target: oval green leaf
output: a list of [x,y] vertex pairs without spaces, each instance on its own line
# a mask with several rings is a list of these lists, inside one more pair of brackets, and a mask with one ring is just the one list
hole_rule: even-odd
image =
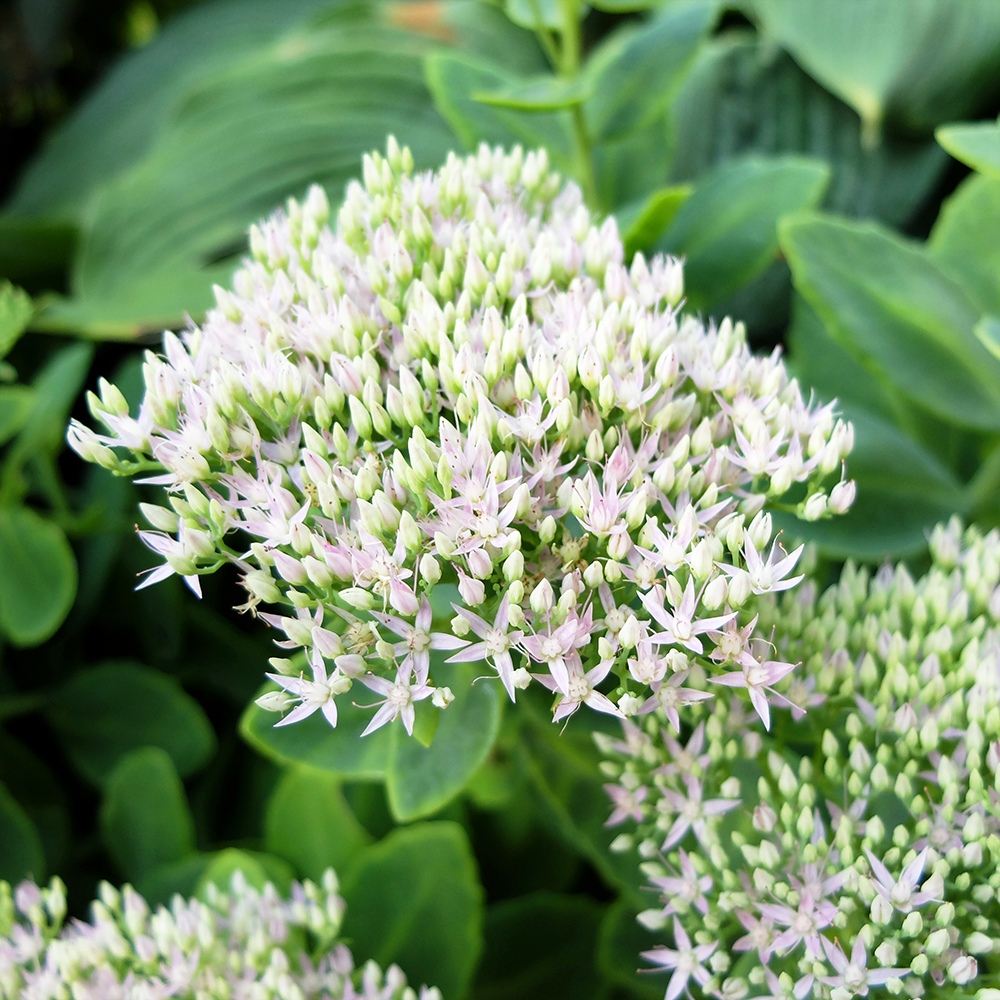
[[15,884],[26,878],[33,878],[37,883],[45,879],[45,858],[42,843],[37,830],[31,820],[15,799],[10,794],[4,784],[0,781],[0,880]]
[[64,620],[72,605],[77,586],[77,570],[74,556],[62,529],[24,506],[0,508],[0,629],[17,646],[34,646],[48,639]]
[[657,250],[685,257],[685,292],[692,305],[703,310],[720,303],[763,272],[775,258],[778,248],[777,223],[784,215],[818,204],[830,180],[830,169],[820,161],[791,156],[767,158],[751,156],[725,164],[697,184],[692,195],[683,203],[669,228],[656,243]]
[[122,756],[139,747],[156,746],[167,752],[180,776],[185,777],[202,767],[214,753],[216,742],[214,732],[201,706],[172,678],[158,671],[127,661],[120,661],[82,669],[54,694],[47,709],[47,715],[70,759],[80,772],[95,785],[103,785]]
[[779,227],[780,242],[791,267],[795,286],[818,314],[834,338],[874,374],[929,411],[961,427],[1000,430],[1000,363],[977,340],[972,330],[981,315],[958,284],[938,268],[922,249],[871,223],[857,223],[812,213],[784,220]]
[[438,726],[430,746],[424,746],[414,738],[407,736],[399,722],[392,723],[393,747],[386,778],[386,789],[391,810],[398,821],[404,822],[430,815],[444,806],[463,790],[489,754],[499,730],[501,690],[497,681],[484,678],[473,684],[478,674],[487,670],[484,665],[478,672],[473,665],[443,663],[443,657],[435,656],[431,673],[437,685],[450,687],[455,696],[454,702],[441,712]]
[[487,105],[530,112],[554,111],[573,107],[582,103],[591,95],[591,83],[583,77],[568,79],[549,75],[525,80],[520,80],[500,90],[475,92],[471,95],[474,100]]
[[384,968],[394,962],[405,969],[410,985],[417,989],[423,984],[438,986],[446,1000],[457,1000],[466,995],[482,947],[483,891],[479,883],[475,860],[465,831],[453,822],[434,822],[398,829],[362,853],[342,884],[342,893],[347,905],[343,929],[358,964],[372,958]]
[[996,178],[1000,178],[1000,120],[993,122],[959,123],[942,126],[935,131],[935,137],[942,147],[953,156],[973,169]]
[[194,850],[194,826],[183,787],[169,755],[160,747],[143,747],[124,756],[107,780],[100,816],[102,836],[109,853],[125,878],[135,881],[159,865],[177,861]]

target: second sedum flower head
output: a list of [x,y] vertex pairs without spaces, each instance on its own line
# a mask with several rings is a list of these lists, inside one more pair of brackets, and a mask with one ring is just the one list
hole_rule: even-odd
[[320,187],[251,231],[251,255],[200,327],[165,336],[163,356],[146,355],[146,396],[137,415],[107,382],[89,401],[103,433],[73,422],[68,440],[84,458],[167,487],[166,506],[143,505],[146,544],[165,559],[142,586],[179,573],[197,593],[199,577],[231,562],[240,569],[251,607],[277,606],[263,615],[306,660],[275,660],[277,688],[259,701],[288,724],[320,710],[333,726],[364,684],[375,694],[371,729],[398,718],[412,732],[415,703],[428,698],[444,709],[453,693],[435,684],[431,655],[486,662],[511,696],[534,681],[553,691],[557,720],[587,706],[622,716],[661,709],[677,726],[677,709],[708,697],[740,671],[766,725],[768,703],[752,678],[782,674],[747,629],[757,596],[793,586],[799,550],[787,554],[775,538],[765,504],[778,503],[810,519],[844,511],[853,500],[853,482],[836,482],[854,435],[830,408],[809,405],[777,355],[754,357],[741,324],[708,325],[682,313],[682,264],[674,258],[636,256],[629,269],[613,217],[596,224],[576,187],[549,170],[545,152],[489,150],[463,160],[453,155],[439,172],[414,173],[411,154],[390,139],[387,154],[364,157],[364,183],[351,183],[334,228]]

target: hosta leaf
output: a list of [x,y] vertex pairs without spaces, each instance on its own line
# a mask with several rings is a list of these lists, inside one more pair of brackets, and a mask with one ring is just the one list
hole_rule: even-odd
[[96,785],[102,785],[123,756],[138,747],[155,746],[164,750],[181,776],[187,776],[204,765],[215,750],[215,734],[200,705],[170,677],[158,671],[127,661],[117,661],[80,670],[52,696],[47,712],[50,723],[60,738],[70,759],[86,778]]
[[857,0],[849,4],[832,4],[822,0],[753,0],[753,11],[768,35],[787,49],[812,76],[856,109],[868,125],[873,138],[891,105],[910,124],[926,127],[970,112],[988,86],[1000,55],[1000,7],[989,0],[971,0],[957,5],[949,0],[913,0],[902,5],[895,0]]
[[965,179],[943,205],[928,240],[927,251],[932,258],[961,280],[980,309],[1000,314],[1000,219],[1000,178],[973,176]]
[[656,249],[685,257],[685,292],[694,307],[708,310],[764,271],[774,259],[778,248],[777,223],[782,216],[815,205],[821,198],[829,179],[829,170],[822,162],[787,156],[773,159],[746,157],[722,166],[695,186],[693,194],[683,204],[666,233],[656,242]]
[[595,142],[605,142],[620,138],[656,120],[666,109],[672,90],[689,64],[715,17],[715,5],[705,2],[669,4],[641,26],[625,25],[612,34],[591,54],[585,73],[592,82],[593,94],[584,106],[588,131]]
[[949,159],[930,138],[908,139],[886,134],[876,148],[863,147],[857,114],[805,74],[788,55],[775,51],[748,32],[729,30],[704,44],[671,106],[675,130],[675,154],[670,176],[674,182],[695,180],[714,167],[742,153],[769,155],[796,153],[827,160],[833,173],[825,204],[830,210],[851,216],[876,217],[893,225],[908,221],[940,179]]
[[398,829],[362,852],[344,880],[341,891],[347,905],[343,929],[358,963],[374,958],[383,968],[394,962],[405,969],[410,984],[417,989],[423,984],[438,986],[446,1000],[456,1000],[466,994],[482,946],[483,892],[478,880],[475,860],[464,829],[453,822],[434,822]]
[[17,646],[34,646],[49,638],[61,624],[72,605],[77,585],[77,569],[73,553],[62,529],[25,506],[0,507],[0,630]]
[[301,722],[284,727],[274,728],[280,717],[274,713],[264,711],[251,702],[239,723],[241,734],[255,749],[279,763],[298,763],[330,771],[341,776],[362,779],[383,779],[389,764],[393,737],[391,728],[384,727],[362,738],[360,734],[371,720],[371,713],[352,708],[348,699],[343,699],[337,727],[333,729],[319,711]]
[[179,860],[194,849],[194,826],[183,787],[169,755],[160,747],[142,747],[123,757],[108,778],[100,816],[102,835],[109,852],[125,879],[137,880],[158,865]]
[[784,220],[779,228],[781,244],[789,262],[797,289],[817,312],[833,336],[868,368],[921,406],[948,421],[972,428],[1000,429],[1000,364],[976,339],[972,330],[980,314],[956,282],[938,269],[921,249],[874,225],[807,214]]
[[936,130],[935,136],[944,149],[957,159],[974,169],[995,178],[1000,178],[1000,118],[995,122],[959,123],[943,126]]
[[339,778],[331,773],[301,766],[293,766],[286,770],[268,802],[265,820],[265,844],[269,852],[290,862],[300,875],[319,881],[327,866],[344,872],[361,849],[371,842],[371,837],[358,821],[343,795]]
[[393,746],[386,778],[386,788],[390,806],[397,821],[407,821],[430,815],[442,807],[462,790],[485,760],[496,738],[500,720],[500,696],[507,697],[497,683],[486,679],[473,683],[487,667],[433,662],[432,675],[437,685],[450,687],[455,696],[454,702],[441,712],[439,724],[429,747],[408,736],[397,721],[393,726]]

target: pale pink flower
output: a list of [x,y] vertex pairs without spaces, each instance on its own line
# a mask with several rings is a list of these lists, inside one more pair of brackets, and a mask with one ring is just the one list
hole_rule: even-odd
[[449,633],[430,632],[433,614],[427,595],[422,595],[419,609],[412,625],[404,620],[392,615],[374,612],[371,615],[403,640],[395,646],[396,656],[404,656],[412,661],[415,675],[419,683],[425,683],[428,677],[431,649],[455,649],[465,645],[466,641]]
[[[492,625],[478,615],[466,609],[453,605],[454,610],[467,621],[475,634],[484,641],[467,645],[449,658],[447,662],[477,662],[490,659],[512,701],[516,700],[513,678],[513,661],[510,651],[511,647],[520,642],[524,634],[521,630],[509,631],[509,596],[505,594],[499,605]],[[457,640],[465,644],[467,640]]]
[[741,669],[718,676],[709,678],[710,682],[736,688],[746,688],[755,709],[766,729],[770,729],[770,708],[766,692],[769,692],[786,704],[791,705],[788,699],[774,691],[772,686],[793,670],[796,665],[777,661],[769,661],[759,662],[748,655],[741,663]]
[[867,969],[867,951],[862,934],[857,934],[849,959],[838,943],[833,945],[824,935],[820,940],[827,958],[839,975],[828,977],[820,977],[820,981],[829,986],[843,988],[855,995],[863,997],[867,995],[871,986],[881,986],[893,979],[898,979],[910,973],[911,969],[899,968],[882,968],[871,970]]
[[691,940],[675,916],[673,926],[675,950],[662,946],[641,953],[641,957],[662,967],[674,970],[665,993],[665,1000],[676,1000],[685,991],[689,979],[693,978],[699,986],[704,986],[711,977],[711,973],[702,964],[712,955],[718,946],[717,942],[692,947]]
[[819,931],[831,924],[837,912],[837,907],[828,901],[817,902],[807,893],[803,893],[796,908],[783,904],[759,903],[760,913],[786,929],[778,933],[769,947],[760,957],[766,963],[774,952],[789,953],[802,942],[814,958],[822,960],[822,956]]
[[408,660],[400,664],[395,681],[372,674],[360,677],[361,682],[375,692],[384,696],[383,701],[374,703],[380,706],[377,712],[361,735],[365,736],[401,715],[407,734],[412,735],[415,718],[415,702],[425,699],[433,694],[434,688],[426,683],[412,682],[410,678],[412,666]]
[[712,889],[713,883],[712,876],[706,875],[699,876],[687,852],[682,847],[678,852],[680,860],[680,871],[671,876],[651,877],[650,882],[668,898],[668,903],[664,911],[664,916],[677,911],[676,902],[680,901],[687,906],[692,906],[704,915],[708,914],[709,904],[704,894]]
[[921,878],[930,848],[925,847],[905,869],[897,879],[893,878],[883,863],[866,848],[865,852],[873,870],[873,886],[879,895],[902,913],[908,913],[915,907],[921,906],[928,902],[939,901],[944,887],[940,880],[940,876],[933,876],[925,882],[920,891],[915,891]]
[[645,815],[646,809],[643,805],[648,795],[648,788],[642,784],[636,789],[629,789],[621,785],[605,784],[604,789],[612,800],[614,808],[609,818],[604,824],[607,828],[619,825],[627,819],[631,819],[635,822],[641,822]]
[[338,669],[328,676],[322,658],[316,656],[311,663],[313,677],[310,681],[301,674],[297,677],[268,672],[266,676],[286,691],[298,698],[301,703],[275,725],[275,728],[296,723],[306,718],[319,709],[332,727],[337,727],[338,713],[335,701],[336,696],[349,690],[352,684],[351,678],[346,676]]
[[713,698],[712,693],[682,686],[690,671],[681,671],[662,681],[654,681],[651,686],[654,694],[640,707],[639,714],[646,714],[658,708],[662,709],[675,731],[680,733],[680,722],[678,708]]
[[692,830],[704,849],[708,849],[707,835],[710,818],[724,813],[740,805],[740,801],[733,799],[718,799],[702,800],[703,790],[701,781],[693,775],[685,775],[684,780],[687,790],[687,797],[669,788],[663,789],[663,796],[678,814],[662,846],[664,851],[679,843],[688,831]]
[[553,720],[558,721],[575,713],[582,703],[600,712],[623,718],[621,711],[603,694],[596,690],[596,686],[607,676],[613,664],[612,660],[602,661],[595,667],[584,674],[579,655],[575,650],[564,660],[565,670],[565,683],[555,674],[537,674],[533,675],[543,686],[561,695],[553,713]]
[[689,578],[679,606],[673,613],[667,611],[664,603],[665,595],[663,588],[658,585],[646,592],[639,594],[640,599],[651,616],[665,630],[651,636],[650,641],[660,644],[678,644],[698,654],[703,653],[703,646],[697,635],[715,630],[735,617],[735,612],[701,620],[694,619],[697,603],[693,581]]

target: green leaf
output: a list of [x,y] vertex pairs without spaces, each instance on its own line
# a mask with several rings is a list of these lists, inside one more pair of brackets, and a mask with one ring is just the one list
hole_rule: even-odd
[[680,208],[690,196],[693,190],[692,185],[673,185],[653,192],[643,201],[615,212],[624,245],[626,260],[630,260],[638,250],[648,251],[671,224]]
[[500,686],[488,679],[473,683],[483,667],[477,670],[475,665],[445,663],[443,655],[433,654],[432,672],[437,685],[450,687],[456,699],[441,715],[437,731],[430,746],[426,747],[407,735],[398,722],[392,725],[393,747],[386,776],[386,790],[393,815],[400,823],[431,815],[459,794],[485,760],[497,736],[500,720]]
[[589,58],[585,74],[592,82],[593,94],[584,106],[589,135],[594,142],[605,142],[620,138],[651,123],[662,115],[670,100],[671,92],[689,65],[715,17],[715,4],[702,2],[671,4],[640,27],[626,25],[614,32],[595,49]]
[[919,405],[947,421],[972,428],[1000,429],[1000,363],[978,342],[972,331],[979,314],[960,287],[937,267],[921,249],[870,223],[859,223],[811,214],[785,219],[779,227],[780,242],[791,267],[796,287],[819,315],[833,336],[879,378],[888,382]]
[[331,773],[294,765],[286,771],[269,799],[265,819],[265,844],[267,850],[291,863],[300,875],[318,881],[327,867],[345,871],[361,849],[371,843],[371,837],[358,821],[342,794],[340,779]]
[[438,52],[430,54],[425,61],[426,80],[438,110],[467,149],[475,149],[481,142],[509,147],[519,142],[527,148],[544,147],[555,165],[564,170],[572,163],[573,142],[570,118],[565,112],[547,112],[526,116],[514,110],[486,105],[474,99],[473,94],[499,91],[516,84],[518,79],[488,61],[461,53]]
[[8,281],[0,281],[0,359],[7,355],[27,328],[34,310],[31,299],[23,289],[14,286]]
[[472,993],[473,1000],[542,1000],[562,996],[580,1000],[593,1000],[603,994],[595,963],[598,931],[604,908],[587,897],[538,892],[495,904],[487,909],[484,932],[485,944]]
[[886,134],[876,148],[863,147],[857,114],[804,73],[789,56],[744,30],[728,30],[704,44],[671,105],[674,128],[674,155],[669,177],[672,182],[694,181],[718,165],[742,154],[755,153],[768,156],[794,153],[826,160],[833,171],[825,205],[829,210],[856,217],[875,217],[895,226],[909,222],[939,182],[950,161],[942,149],[930,138],[907,138]]
[[777,223],[782,216],[818,203],[829,181],[830,171],[822,162],[789,156],[766,160],[755,156],[726,163],[696,185],[694,192],[682,205],[668,231],[655,243],[658,250],[685,257],[685,292],[693,307],[709,310],[766,270],[778,251]]
[[646,10],[663,5],[667,0],[593,0],[592,5],[596,9],[610,13],[628,13]]
[[215,734],[200,705],[172,678],[160,672],[129,661],[116,661],[80,670],[54,694],[48,707],[47,716],[75,767],[94,785],[104,784],[120,759],[134,749],[146,746],[160,747],[168,754],[179,774],[184,778],[200,769],[215,752]]
[[34,402],[34,392],[30,387],[18,385],[0,387],[0,445],[4,444],[20,431],[30,415]]
[[[383,779],[389,766],[393,738],[391,727],[384,727],[362,738],[361,734],[371,719],[370,713],[353,708],[346,698],[340,707],[338,725],[334,729],[319,712],[298,723],[286,727],[274,728],[280,717],[274,713],[264,711],[252,702],[245,711],[240,722],[240,733],[252,747],[271,759],[283,764],[297,763],[332,772],[341,776],[362,780]],[[275,689],[270,683],[261,692]]]
[[212,862],[214,855],[206,852],[191,852],[176,860],[163,863],[150,869],[136,882],[136,888],[152,908],[162,905],[168,905],[175,894],[179,894],[184,897],[191,897],[197,894],[199,883]]
[[128,168],[102,183],[89,201],[83,240],[73,268],[72,299],[54,304],[39,317],[39,325],[63,331],[78,325],[89,335],[122,337],[158,326],[183,324],[186,311],[198,316],[210,302],[212,282],[226,283],[236,256],[244,251],[247,225],[269,212],[287,195],[301,196],[311,181],[325,185],[335,203],[347,181],[358,174],[362,152],[384,145],[388,132],[411,147],[418,168],[440,164],[455,140],[435,108],[423,78],[422,58],[431,41],[381,24],[380,8],[336,5],[318,25],[296,26],[246,48],[237,59],[231,53],[209,60],[175,97],[152,140]]
[[591,82],[581,76],[569,79],[548,75],[518,81],[501,90],[474,92],[471,96],[475,101],[495,107],[507,108],[529,112],[552,111],[568,108],[581,104],[591,96]]
[[78,343],[66,347],[56,352],[36,376],[32,384],[35,403],[17,440],[12,449],[17,461],[27,460],[40,450],[54,455],[64,447],[66,427],[70,412],[81,391],[94,356],[94,349],[90,344]]
[[995,122],[959,123],[939,127],[935,132],[935,136],[941,146],[953,156],[973,169],[995,178],[1000,178],[1000,118]]
[[630,996],[647,1000],[661,1000],[664,993],[663,977],[639,973],[637,969],[643,962],[639,953],[662,944],[660,936],[643,927],[636,919],[637,909],[629,899],[622,897],[609,907],[601,924],[597,949],[597,963],[603,974],[610,980],[628,991]]
[[612,212],[620,217],[625,210],[635,211],[651,193],[663,187],[666,183],[671,151],[668,116],[665,114],[643,128],[632,132],[620,140],[601,144],[593,148],[592,155],[597,195],[596,210]]
[[989,315],[984,315],[974,329],[975,335],[994,357],[1000,359],[1000,317]]
[[224,890],[228,890],[236,870],[242,872],[248,882],[256,888],[261,890],[270,881],[280,893],[287,893],[293,879],[292,869],[281,859],[265,853],[228,848],[215,855],[199,880],[198,894],[202,895],[209,884],[213,884]]
[[137,749],[123,757],[107,779],[100,815],[102,836],[107,849],[124,877],[130,880],[138,879],[158,865],[178,860],[194,850],[194,826],[183,787],[169,755],[162,748],[151,746]]
[[866,0],[849,4],[832,4],[822,0],[754,0],[753,11],[768,35],[787,49],[812,76],[856,109],[874,142],[887,112],[892,108],[912,127],[925,127],[968,114],[991,87],[1000,54],[1000,6],[987,0],[973,0],[957,4],[949,0],[916,0],[901,5],[897,0]]
[[966,178],[944,203],[928,239],[927,250],[930,257],[960,279],[977,304],[985,312],[1000,313],[1000,237],[1000,179],[978,175]]
[[[64,858],[70,832],[70,821],[67,807],[66,794],[48,766],[32,750],[0,729],[0,781],[32,822],[41,842],[49,871],[63,870]],[[3,834],[0,834],[0,845],[3,845]]]
[[17,646],[35,646],[49,638],[64,620],[73,602],[77,585],[77,571],[73,553],[62,530],[27,507],[0,507],[0,629]]
[[357,964],[372,958],[384,968],[395,962],[405,970],[411,986],[437,985],[446,1000],[457,1000],[467,993],[482,945],[483,891],[479,884],[475,860],[464,829],[452,822],[434,822],[398,829],[362,853],[342,884],[342,893],[347,905],[343,934],[350,942]]
[[37,882],[43,881],[46,873],[44,852],[37,829],[23,809],[10,794],[4,784],[0,782],[0,880],[15,884],[30,876]]

